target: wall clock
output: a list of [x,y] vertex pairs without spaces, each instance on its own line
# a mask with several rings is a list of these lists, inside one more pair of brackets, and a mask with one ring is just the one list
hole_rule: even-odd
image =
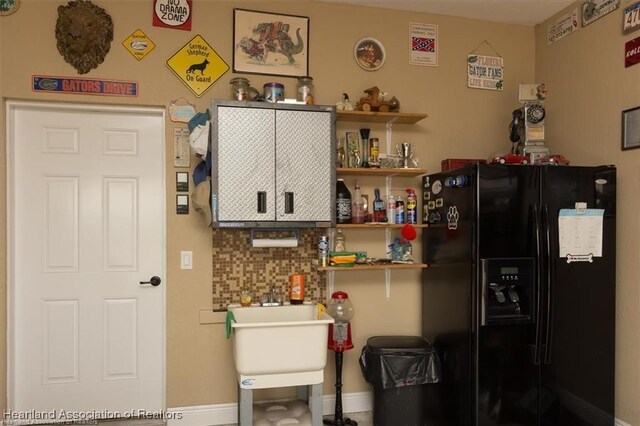
[[0,16],[5,16],[10,15],[14,13],[18,10],[20,4],[20,0],[0,0]]

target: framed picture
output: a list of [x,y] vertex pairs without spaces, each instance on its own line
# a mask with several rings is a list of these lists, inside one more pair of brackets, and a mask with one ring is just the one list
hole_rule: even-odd
[[363,69],[369,71],[374,71],[382,67],[386,58],[386,53],[383,44],[377,39],[369,37],[365,37],[357,42],[354,49],[354,56],[357,64]]
[[12,14],[16,12],[18,9],[20,5],[20,0],[0,0],[0,16],[7,16]]
[[640,148],[640,107],[637,107],[630,109],[622,111],[622,150],[634,149],[635,148]]
[[309,17],[279,14],[241,9],[234,9],[233,50],[233,72],[243,73],[298,77],[308,75],[309,51]]
[[356,168],[361,166],[361,158],[359,136],[358,132],[346,132],[346,139],[347,159],[348,167],[352,168]]

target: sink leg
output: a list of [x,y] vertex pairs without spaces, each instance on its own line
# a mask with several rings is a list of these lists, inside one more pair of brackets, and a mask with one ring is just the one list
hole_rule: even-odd
[[312,426],[321,426],[323,423],[322,414],[323,416],[323,408],[322,391],[323,383],[311,385],[311,394],[308,402],[311,409],[312,419]]
[[253,391],[250,389],[242,389],[238,384],[238,426],[251,426],[253,423]]

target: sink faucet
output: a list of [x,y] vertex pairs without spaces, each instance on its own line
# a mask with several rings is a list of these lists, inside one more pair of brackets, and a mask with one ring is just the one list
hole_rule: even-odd
[[272,285],[270,288],[269,292],[264,296],[262,302],[262,306],[277,306],[282,304],[280,299],[279,298],[278,291],[274,288],[276,287]]

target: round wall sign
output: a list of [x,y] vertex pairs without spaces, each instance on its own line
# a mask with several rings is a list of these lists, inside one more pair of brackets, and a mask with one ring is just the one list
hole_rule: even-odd
[[14,13],[18,10],[20,4],[20,0],[0,0],[0,16],[5,16],[10,15]]
[[358,65],[365,70],[370,71],[374,71],[382,67],[386,58],[386,53],[383,44],[377,39],[369,37],[365,37],[356,43],[354,51],[354,56]]

